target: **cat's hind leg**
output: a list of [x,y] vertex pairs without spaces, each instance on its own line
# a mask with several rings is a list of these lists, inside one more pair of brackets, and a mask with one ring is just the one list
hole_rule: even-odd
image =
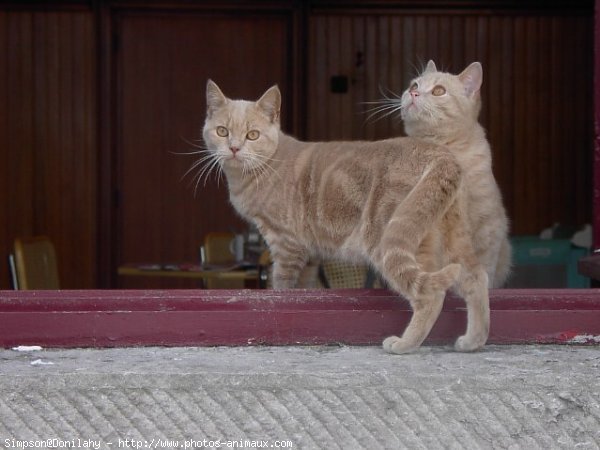
[[477,350],[484,346],[489,335],[490,319],[489,296],[488,289],[489,279],[487,271],[481,261],[477,258],[464,212],[459,206],[455,209],[449,210],[444,220],[446,244],[450,261],[459,262],[464,266],[460,277],[454,287],[454,291],[463,298],[467,306],[467,332],[455,342],[455,350],[467,352]]
[[392,336],[383,341],[383,349],[391,353],[407,353],[419,347],[428,335],[431,330],[441,311],[446,292],[456,281],[460,275],[462,267],[458,264],[450,264],[436,272],[427,272],[423,271],[412,255],[397,246],[389,251],[380,270],[383,276],[392,288],[400,293],[410,302],[413,314],[409,323],[401,337]]
[[476,265],[478,266],[465,268],[455,287],[456,292],[464,299],[467,305],[467,329],[465,334],[457,339],[455,346],[455,350],[466,352],[477,350],[484,346],[489,335],[490,317],[488,286],[488,276],[482,265]]

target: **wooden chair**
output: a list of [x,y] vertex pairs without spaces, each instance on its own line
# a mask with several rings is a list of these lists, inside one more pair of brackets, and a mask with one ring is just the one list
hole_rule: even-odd
[[267,248],[261,254],[258,259],[259,281],[259,287],[264,289],[265,288],[272,288],[272,263],[273,263],[270,252]]
[[[205,235],[204,244],[204,263],[208,266],[214,265],[217,266],[225,266],[236,264],[235,258],[230,249],[231,243],[235,236],[235,233],[219,232],[210,232]],[[204,281],[207,289],[243,289],[245,285],[243,280],[228,280],[208,279]]]
[[27,238],[16,238],[14,244],[14,255],[18,289],[22,290],[45,289],[59,289],[60,287],[56,252],[53,244],[48,237],[42,236]]

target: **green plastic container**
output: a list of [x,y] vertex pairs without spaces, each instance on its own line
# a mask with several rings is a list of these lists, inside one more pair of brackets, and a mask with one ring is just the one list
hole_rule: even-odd
[[590,284],[589,278],[580,275],[577,270],[577,261],[588,254],[587,249],[573,246],[569,239],[541,239],[536,236],[518,236],[511,239],[513,250],[513,269],[512,274],[507,283],[507,287],[516,288],[589,288]]

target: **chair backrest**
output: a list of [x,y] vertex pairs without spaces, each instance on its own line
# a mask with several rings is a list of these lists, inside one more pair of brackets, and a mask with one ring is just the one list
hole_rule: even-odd
[[14,243],[14,255],[19,290],[43,289],[60,289],[57,259],[54,246],[50,239],[44,236],[38,236],[30,238],[17,238]]
[[205,261],[207,264],[220,265],[235,264],[235,258],[230,249],[231,243],[235,236],[233,233],[223,232],[210,232],[205,235],[204,243]]
[[[224,266],[235,264],[235,258],[230,248],[232,241],[235,237],[235,233],[221,232],[210,232],[205,235],[204,244],[204,262],[208,265]],[[241,289],[245,287],[244,280],[229,280],[207,279],[204,283],[208,289]]]
[[323,262],[320,268],[319,279],[322,287],[338,289],[345,288],[378,288],[382,287],[380,282],[374,274],[370,274],[368,266],[350,264],[334,260],[328,260]]

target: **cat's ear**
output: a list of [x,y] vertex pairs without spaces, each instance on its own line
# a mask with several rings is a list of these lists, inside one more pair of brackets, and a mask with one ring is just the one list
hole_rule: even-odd
[[262,96],[256,103],[257,107],[265,113],[272,123],[278,123],[279,121],[281,102],[281,94],[279,89],[277,85],[274,85],[265,92]]
[[214,111],[222,107],[226,104],[227,100],[226,96],[222,92],[215,82],[209,79],[207,83],[206,92],[207,115],[210,117]]
[[482,84],[483,78],[483,74],[482,65],[478,62],[474,62],[468,66],[462,73],[458,75],[459,80],[460,80],[465,88],[465,92],[468,97],[470,97],[479,92]]
[[433,60],[429,60],[425,69],[424,73],[428,73],[437,72],[437,69],[435,64]]

